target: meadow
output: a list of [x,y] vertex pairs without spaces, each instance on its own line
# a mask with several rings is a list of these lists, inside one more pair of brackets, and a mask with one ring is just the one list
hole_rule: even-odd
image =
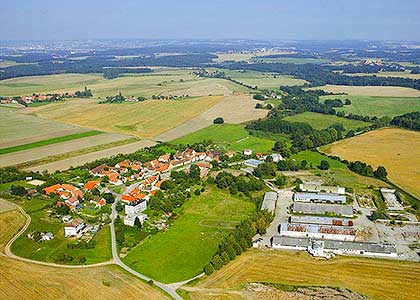
[[352,161],[358,160],[363,161],[375,167],[382,165],[388,170],[388,177],[391,181],[418,198],[420,198],[420,190],[419,186],[420,178],[420,174],[417,167],[420,166],[420,133],[418,132],[394,128],[386,128],[372,131],[322,147],[321,150],[325,153],[337,156]]
[[283,63],[304,64],[310,64],[308,63],[317,64],[322,64],[330,62],[330,61],[326,59],[316,58],[300,58],[286,57],[270,58],[258,57],[253,59],[255,60],[253,61],[261,61],[267,63]]
[[388,72],[368,73],[358,73],[346,74],[344,75],[357,76],[368,76],[387,77],[399,77],[403,78],[420,79],[420,74],[411,74],[410,71],[402,71],[400,72]]
[[[94,249],[68,249],[67,244],[75,241],[64,237],[64,224],[53,216],[49,217],[48,216],[44,206],[53,204],[54,200],[36,199],[35,198],[30,201],[19,203],[31,217],[31,222],[28,228],[12,245],[11,250],[16,255],[35,260],[50,262],[54,262],[58,255],[62,253],[73,256],[74,260],[71,264],[79,264],[78,259],[81,255],[86,258],[86,264],[96,263],[106,261],[112,259],[111,248],[110,229],[108,225],[100,229],[93,239],[97,243]],[[34,231],[43,232],[51,232],[55,235],[52,240],[39,243],[28,238],[27,234]]]
[[397,115],[401,115],[409,112],[420,111],[420,97],[394,97],[372,96],[350,95],[332,95],[330,96],[322,96],[320,101],[327,99],[350,99],[352,103],[341,108],[336,108],[337,111],[342,111],[347,114],[351,113],[353,114],[373,116],[388,116],[392,117]]
[[[92,299],[114,299],[118,298],[125,299],[167,299],[167,297],[149,285],[135,278],[129,274],[114,266],[108,266],[80,269],[68,269],[52,267],[48,267],[14,260],[0,255],[0,270],[2,270],[0,281],[0,299],[16,299],[27,300],[38,299],[53,300],[63,298],[71,300],[83,299],[87,298]],[[5,244],[13,237],[24,224],[25,220],[24,216],[18,211],[14,210],[0,214],[0,252],[3,252]],[[74,282],[68,278],[77,278],[77,288],[74,288]]]
[[227,150],[242,151],[245,149],[250,149],[256,152],[268,153],[274,146],[274,141],[253,136],[249,134],[244,125],[240,124],[222,124],[220,125],[213,125],[172,141],[170,143],[187,145],[201,142],[205,140],[212,140],[212,142]]
[[415,89],[402,87],[388,86],[353,86],[331,85],[326,85],[317,87],[309,88],[309,90],[313,89],[317,90],[318,89],[333,93],[341,93],[350,95],[365,96],[395,97],[420,97],[420,91]]
[[[264,282],[294,285],[323,286],[330,286],[338,288],[346,288],[366,296],[374,300],[386,299],[391,300],[414,300],[419,298],[420,283],[418,277],[420,270],[420,264],[412,262],[405,262],[349,257],[339,257],[329,260],[318,260],[303,252],[258,250],[251,250],[246,252],[215,273],[193,284],[189,296],[192,300],[211,299],[215,300],[230,299],[249,299],[241,296],[243,285],[250,282]],[[274,298],[278,299],[289,299],[287,298]],[[260,298],[264,299],[274,299],[272,298]]]
[[169,94],[176,95],[205,96],[211,94],[215,95],[231,93],[233,91],[247,91],[246,88],[223,79],[200,78],[192,74],[192,70],[186,69],[164,68],[157,68],[152,73],[138,74],[123,74],[119,77],[111,80],[103,78],[102,74],[66,74],[39,76],[22,77],[4,80],[0,81],[0,95],[6,96],[27,95],[34,93],[74,92],[77,90],[82,90],[86,86],[91,90],[95,98],[117,95],[120,91],[126,96],[141,96],[149,98],[153,95]]
[[38,116],[56,121],[92,128],[98,130],[125,133],[147,138],[152,137],[168,130],[194,117],[207,110],[222,100],[224,96],[205,96],[207,97],[173,100],[150,100],[141,102],[114,104],[97,104],[95,100],[78,99],[44,106],[25,109],[25,113],[34,114]]
[[127,265],[140,272],[157,280],[167,283],[185,280],[201,273],[204,267],[209,261],[218,248],[218,243],[222,238],[233,226],[238,223],[255,210],[255,204],[238,196],[232,196],[228,192],[209,186],[205,192],[199,196],[194,196],[183,205],[183,212],[175,221],[172,227],[166,232],[161,232],[148,238],[141,244],[132,250],[123,260]]
[[307,123],[315,129],[319,130],[324,129],[334,124],[340,123],[344,126],[346,130],[355,130],[358,128],[369,126],[371,124],[366,122],[339,117],[332,115],[328,115],[317,113],[309,112],[305,112],[295,115],[287,117],[283,119],[290,122],[298,122]]

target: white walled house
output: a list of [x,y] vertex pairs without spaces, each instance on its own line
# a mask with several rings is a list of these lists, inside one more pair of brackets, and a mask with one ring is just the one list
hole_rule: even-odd
[[124,218],[124,225],[131,226],[132,228],[135,224],[135,221],[137,217],[142,225],[143,223],[147,217],[147,215],[140,213],[141,214],[133,215],[126,215]]
[[64,229],[65,233],[65,237],[77,236],[82,229],[86,226],[82,219],[78,218],[65,225]]
[[128,215],[134,215],[139,214],[145,210],[147,209],[147,202],[144,198],[143,200],[134,205],[125,205],[125,214]]

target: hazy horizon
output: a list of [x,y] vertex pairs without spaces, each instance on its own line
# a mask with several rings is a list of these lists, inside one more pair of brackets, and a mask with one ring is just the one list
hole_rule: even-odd
[[31,40],[42,41],[124,39],[219,39],[284,40],[375,40],[420,41],[420,2],[412,0],[404,1],[386,0],[380,1],[376,0],[367,2],[359,0],[349,2],[341,0],[295,1],[282,1],[266,0],[257,2],[232,0],[227,2],[218,0],[209,2],[187,0],[175,2],[166,0],[148,1],[133,1],[101,0],[61,2],[49,0],[40,1],[4,0],[1,6],[0,17],[3,21],[0,31],[0,40]]

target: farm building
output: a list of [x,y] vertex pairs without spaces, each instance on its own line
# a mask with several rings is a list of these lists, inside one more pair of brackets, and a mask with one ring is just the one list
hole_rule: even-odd
[[65,237],[77,236],[84,227],[86,226],[82,219],[78,218],[77,218],[65,225],[64,229],[65,233]]
[[249,160],[245,160],[244,163],[247,166],[254,168],[259,167],[257,166],[261,164],[264,162],[254,159],[247,159]]
[[326,225],[304,224],[300,224],[282,223],[280,226],[280,236],[303,237],[315,238],[330,239],[346,241],[354,241],[356,237],[356,230],[352,228],[347,227]]
[[127,215],[131,215],[131,214],[135,215],[140,213],[147,209],[147,201],[144,199],[129,203],[131,204],[125,205],[125,212]]
[[312,203],[298,202],[293,203],[293,212],[296,213],[323,215],[328,213],[346,217],[353,217],[353,208],[349,205],[340,205],[328,204]]
[[346,197],[343,195],[334,194],[330,193],[304,193],[298,192],[294,194],[293,199],[294,201],[305,202],[322,202],[337,203],[344,204],[346,201]]
[[380,190],[381,193],[388,210],[395,210],[399,211],[404,209],[404,208],[398,200],[397,195],[394,193],[396,192],[394,189],[382,188]]
[[344,195],[345,193],[345,189],[344,187],[336,186],[323,186],[315,184],[307,184],[303,183],[299,185],[299,189],[304,192],[308,192],[319,193],[317,192],[330,193]]
[[144,221],[147,217],[147,215],[140,213],[139,214],[133,215],[126,215],[124,218],[124,225],[131,226],[132,228],[135,224],[135,221],[137,217],[142,225]]
[[277,197],[278,196],[276,192],[266,192],[264,196],[263,202],[261,206],[261,210],[267,210],[271,212],[272,213],[274,213],[276,205]]
[[313,239],[306,237],[299,238],[284,236],[274,236],[272,240],[272,248],[277,249],[300,250],[308,250],[312,255],[327,256],[332,254],[343,255],[349,255],[373,257],[392,258],[397,257],[397,253],[395,245],[391,244],[345,241],[321,239]]
[[353,226],[353,221],[348,219],[335,218],[329,217],[307,216],[290,216],[289,218],[289,222],[292,223],[301,223],[312,224],[323,225],[344,226]]

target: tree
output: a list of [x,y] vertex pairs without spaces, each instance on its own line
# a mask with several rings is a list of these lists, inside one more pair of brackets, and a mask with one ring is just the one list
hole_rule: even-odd
[[200,179],[200,173],[201,173],[200,169],[197,165],[193,164],[194,165],[191,165],[189,172],[189,177],[195,181],[199,181]]
[[12,195],[21,196],[25,196],[27,192],[26,191],[25,187],[21,186],[18,186],[12,185],[10,189],[11,189],[11,193]]
[[219,257],[221,256],[217,254],[212,258],[211,262],[214,268],[214,269],[219,270],[223,265],[223,261],[221,257]]
[[262,109],[263,107],[263,105],[261,103],[257,103],[255,107],[257,109]]
[[345,102],[344,105],[351,105],[352,101],[351,103],[351,100],[347,98],[346,100],[345,98]]
[[212,264],[210,263],[209,263],[205,266],[204,271],[206,275],[211,275],[215,270]]
[[266,98],[264,95],[260,94],[255,94],[253,97],[253,99],[258,100],[265,100]]
[[330,167],[329,163],[327,162],[329,161],[323,160],[319,163],[321,164],[317,167],[320,169],[323,170],[328,170]]
[[140,231],[142,229],[142,225],[138,217],[136,217],[135,220],[134,225],[137,226],[137,227]]
[[113,194],[111,193],[105,193],[101,196],[107,201],[105,202],[109,204],[114,202],[115,198]]
[[379,179],[384,180],[388,179],[387,178],[388,173],[387,172],[385,168],[386,167],[380,166],[374,171],[374,176]]
[[279,187],[283,187],[286,183],[287,182],[287,178],[285,176],[279,175],[276,179],[274,183]]
[[223,124],[224,123],[224,119],[222,117],[218,117],[214,119],[213,122],[215,124]]
[[236,254],[234,248],[230,245],[229,245],[226,250],[226,252],[228,255],[231,261],[232,260],[236,257]]

